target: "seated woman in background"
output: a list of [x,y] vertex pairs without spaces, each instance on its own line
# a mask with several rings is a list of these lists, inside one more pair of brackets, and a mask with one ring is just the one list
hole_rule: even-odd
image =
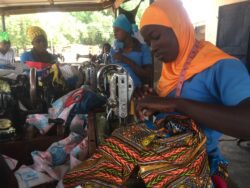
[[97,56],[97,60],[101,62],[102,63],[106,64],[110,63],[111,59],[110,60],[111,56],[110,58],[111,45],[108,43],[104,43],[103,45],[101,54]]
[[32,50],[27,52],[25,52],[21,55],[20,59],[21,63],[24,63],[28,61],[40,62],[44,63],[48,63],[52,64],[55,63],[55,57],[47,51],[48,45],[47,36],[44,30],[39,27],[35,26],[31,26],[33,27],[28,28],[27,34],[33,46]]
[[12,63],[14,63],[15,59],[14,61],[15,54],[13,49],[9,47],[11,46],[10,42],[9,35],[7,32],[0,32],[0,66],[2,65],[6,65]]
[[[89,54],[91,61],[96,62],[100,64],[100,63],[107,64],[111,62],[110,56],[111,46],[109,43],[104,43],[102,47],[102,50],[100,54],[99,55],[95,55]],[[77,59],[82,56],[80,54],[79,56],[78,54]]]
[[128,73],[132,78],[134,82],[135,87],[141,87],[142,81],[151,80],[152,60],[151,52],[148,46],[139,42],[136,38],[132,37],[132,25],[124,14],[120,14],[113,23],[115,39],[116,39],[114,47],[111,51],[111,62],[123,66],[128,72]]

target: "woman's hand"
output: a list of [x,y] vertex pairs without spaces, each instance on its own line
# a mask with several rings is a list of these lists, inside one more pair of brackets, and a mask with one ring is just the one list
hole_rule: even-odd
[[144,116],[149,116],[156,112],[172,112],[176,111],[178,99],[173,98],[169,99],[161,97],[155,96],[148,96],[136,101],[136,114],[139,119],[143,120],[144,118]]
[[124,61],[125,57],[121,52],[118,52],[114,54],[114,59],[120,61],[121,61],[124,63],[126,63],[122,61]]
[[[137,87],[133,94],[133,99],[135,103],[136,106],[138,106],[138,105],[143,98],[151,96],[157,96],[157,95],[153,88],[149,87],[149,85],[143,85],[142,87],[138,88]],[[142,119],[145,117],[142,115],[141,116],[139,112],[136,108],[135,113],[137,117],[137,118]]]
[[133,94],[133,99],[137,101],[137,100],[141,100],[143,98],[147,96],[157,96],[157,95],[153,88],[149,87],[149,85],[143,85],[142,87],[138,88],[137,87]]

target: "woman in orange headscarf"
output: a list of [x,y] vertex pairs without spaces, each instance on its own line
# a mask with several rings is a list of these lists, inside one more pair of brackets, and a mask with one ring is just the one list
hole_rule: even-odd
[[188,115],[193,119],[199,123],[207,137],[207,149],[209,156],[211,172],[215,179],[220,179],[220,181],[215,181],[215,186],[221,185],[225,185],[218,175],[223,175],[218,165],[225,165],[226,162],[221,155],[217,146],[221,135],[220,132],[240,138],[250,139],[250,118],[249,114],[250,108],[250,79],[246,68],[240,61],[222,51],[209,42],[201,41],[196,41],[194,30],[188,16],[179,0],[156,0],[144,13],[141,20],[141,33],[146,41],[151,46],[154,56],[160,60],[163,64],[161,76],[158,82],[156,90],[158,96],[149,95],[145,96],[138,101],[137,107],[140,117],[157,112],[177,112]]

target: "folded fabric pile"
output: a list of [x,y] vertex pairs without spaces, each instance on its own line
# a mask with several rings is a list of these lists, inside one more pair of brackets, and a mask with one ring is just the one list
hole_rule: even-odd
[[90,111],[102,106],[106,103],[106,98],[93,92],[88,86],[83,86],[80,88],[72,91],[57,100],[52,104],[52,108],[49,109],[49,114],[31,114],[27,116],[26,123],[31,126],[33,126],[37,128],[41,134],[46,134],[51,128],[55,124],[52,120],[50,124],[50,119],[61,119],[65,122],[61,125],[65,127],[66,129],[67,125],[71,130],[74,129],[75,125],[74,117],[77,116],[79,117],[79,114],[86,114]]
[[[71,92],[54,102],[51,109],[49,109],[49,114],[32,114],[27,116],[26,123],[37,128],[41,134],[46,134],[54,124],[51,120],[58,119],[63,119],[62,126],[66,127],[68,126],[70,130],[69,136],[62,140],[54,143],[45,151],[34,151],[31,153],[34,163],[33,165],[29,166],[24,165],[14,172],[20,188],[32,187],[35,186],[53,181],[60,181],[67,171],[78,165],[88,157],[88,137],[87,133],[88,125],[88,117],[87,113],[92,110],[101,106],[106,103],[106,98],[95,93],[86,86],[82,86],[82,87]],[[11,161],[16,161],[5,156],[5,158],[13,170],[17,164]]]

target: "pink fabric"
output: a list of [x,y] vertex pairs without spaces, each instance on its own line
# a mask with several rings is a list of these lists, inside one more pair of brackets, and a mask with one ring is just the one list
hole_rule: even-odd
[[217,175],[213,175],[215,176],[212,176],[212,180],[215,188],[227,188],[227,185],[224,179],[221,177]]

